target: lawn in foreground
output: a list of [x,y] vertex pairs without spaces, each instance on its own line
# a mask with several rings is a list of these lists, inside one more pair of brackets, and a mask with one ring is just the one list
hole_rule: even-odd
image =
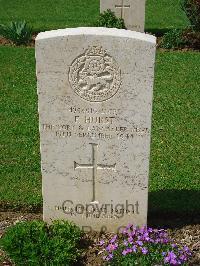
[[[11,21],[22,20],[24,19],[32,25],[35,31],[39,31],[69,27],[86,26],[93,26],[99,14],[99,0],[61,0],[57,1],[53,0],[33,0],[29,1],[25,0],[0,0],[0,23],[7,23]],[[146,31],[161,31],[172,28],[184,28],[188,23],[186,17],[180,8],[180,0],[147,0],[146,9]]]
[[[150,210],[190,211],[199,210],[199,204],[196,197],[200,190],[198,164],[198,125],[197,121],[199,101],[200,67],[200,53],[190,52],[185,53],[181,52],[158,52],[157,57],[153,115],[152,141],[151,154],[150,189]],[[34,50],[33,48],[24,48],[0,47],[0,66],[1,70],[0,83],[0,89],[1,93],[0,102],[1,117],[0,126],[0,145],[1,149],[0,158],[0,205],[7,204],[12,207],[17,206],[40,206],[42,201],[41,190],[41,182],[38,125],[37,103]]]

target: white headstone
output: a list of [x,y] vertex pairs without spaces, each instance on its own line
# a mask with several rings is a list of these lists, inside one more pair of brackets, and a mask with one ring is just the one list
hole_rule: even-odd
[[108,9],[112,10],[116,15],[117,17],[122,18],[124,19],[125,23],[127,29],[135,31],[144,32],[145,18],[145,4],[146,0],[100,0],[100,11],[101,13],[107,10]]
[[41,33],[36,37],[36,54],[38,89],[42,170],[43,188],[43,208],[44,220],[49,222],[56,219],[68,219],[83,227],[95,230],[107,229],[109,231],[117,231],[119,227],[124,226],[131,222],[138,225],[146,224],[147,214],[148,181],[152,103],[155,52],[156,42],[155,37],[141,33],[123,30],[100,28],[78,28],[53,31]]

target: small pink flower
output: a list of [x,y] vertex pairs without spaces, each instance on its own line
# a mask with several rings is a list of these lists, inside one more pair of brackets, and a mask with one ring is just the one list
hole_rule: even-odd
[[136,241],[136,242],[139,246],[143,246],[143,242],[141,241]]
[[128,246],[128,243],[125,239],[124,241],[124,245],[127,246]]
[[125,250],[124,251],[123,249],[122,254],[124,257],[127,253],[127,251]]
[[137,251],[137,248],[134,244],[132,247],[132,251],[135,252]]
[[142,253],[145,255],[148,253],[148,249],[144,247],[144,248],[141,249]]
[[133,243],[133,239],[134,238],[130,237],[129,236],[128,241],[131,245]]
[[110,243],[114,243],[116,241],[117,237],[117,235],[113,236],[113,237],[110,241]]
[[115,244],[109,244],[106,248],[107,251],[110,252],[111,252],[117,249],[118,245],[117,243]]
[[103,245],[105,244],[105,241],[103,240],[101,240],[98,245],[102,246]]
[[133,225],[129,223],[126,228],[129,229],[133,226]]

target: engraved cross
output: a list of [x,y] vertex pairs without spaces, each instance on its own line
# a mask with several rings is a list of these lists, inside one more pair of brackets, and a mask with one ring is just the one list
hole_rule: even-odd
[[124,4],[124,0],[122,0],[121,6],[119,3],[119,5],[115,5],[116,10],[117,9],[121,9],[121,18],[124,18],[125,16],[125,9],[131,8],[130,7],[130,5],[126,5]]
[[92,177],[93,191],[92,202],[96,202],[96,193],[95,189],[97,177],[97,172],[98,170],[102,170],[107,169],[116,170],[116,163],[112,165],[98,164],[97,161],[97,154],[98,144],[92,143],[89,144],[92,146],[92,163],[90,164],[80,164],[74,161],[74,169],[92,169]]

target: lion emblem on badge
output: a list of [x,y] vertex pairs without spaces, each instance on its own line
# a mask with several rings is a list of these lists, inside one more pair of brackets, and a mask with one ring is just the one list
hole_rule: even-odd
[[119,89],[121,85],[121,72],[115,60],[102,49],[104,48],[97,46],[92,46],[87,49],[84,54],[77,57],[72,63],[69,70],[69,81],[71,86],[74,90],[77,95],[86,100],[92,102],[101,102],[109,99],[115,95]]

